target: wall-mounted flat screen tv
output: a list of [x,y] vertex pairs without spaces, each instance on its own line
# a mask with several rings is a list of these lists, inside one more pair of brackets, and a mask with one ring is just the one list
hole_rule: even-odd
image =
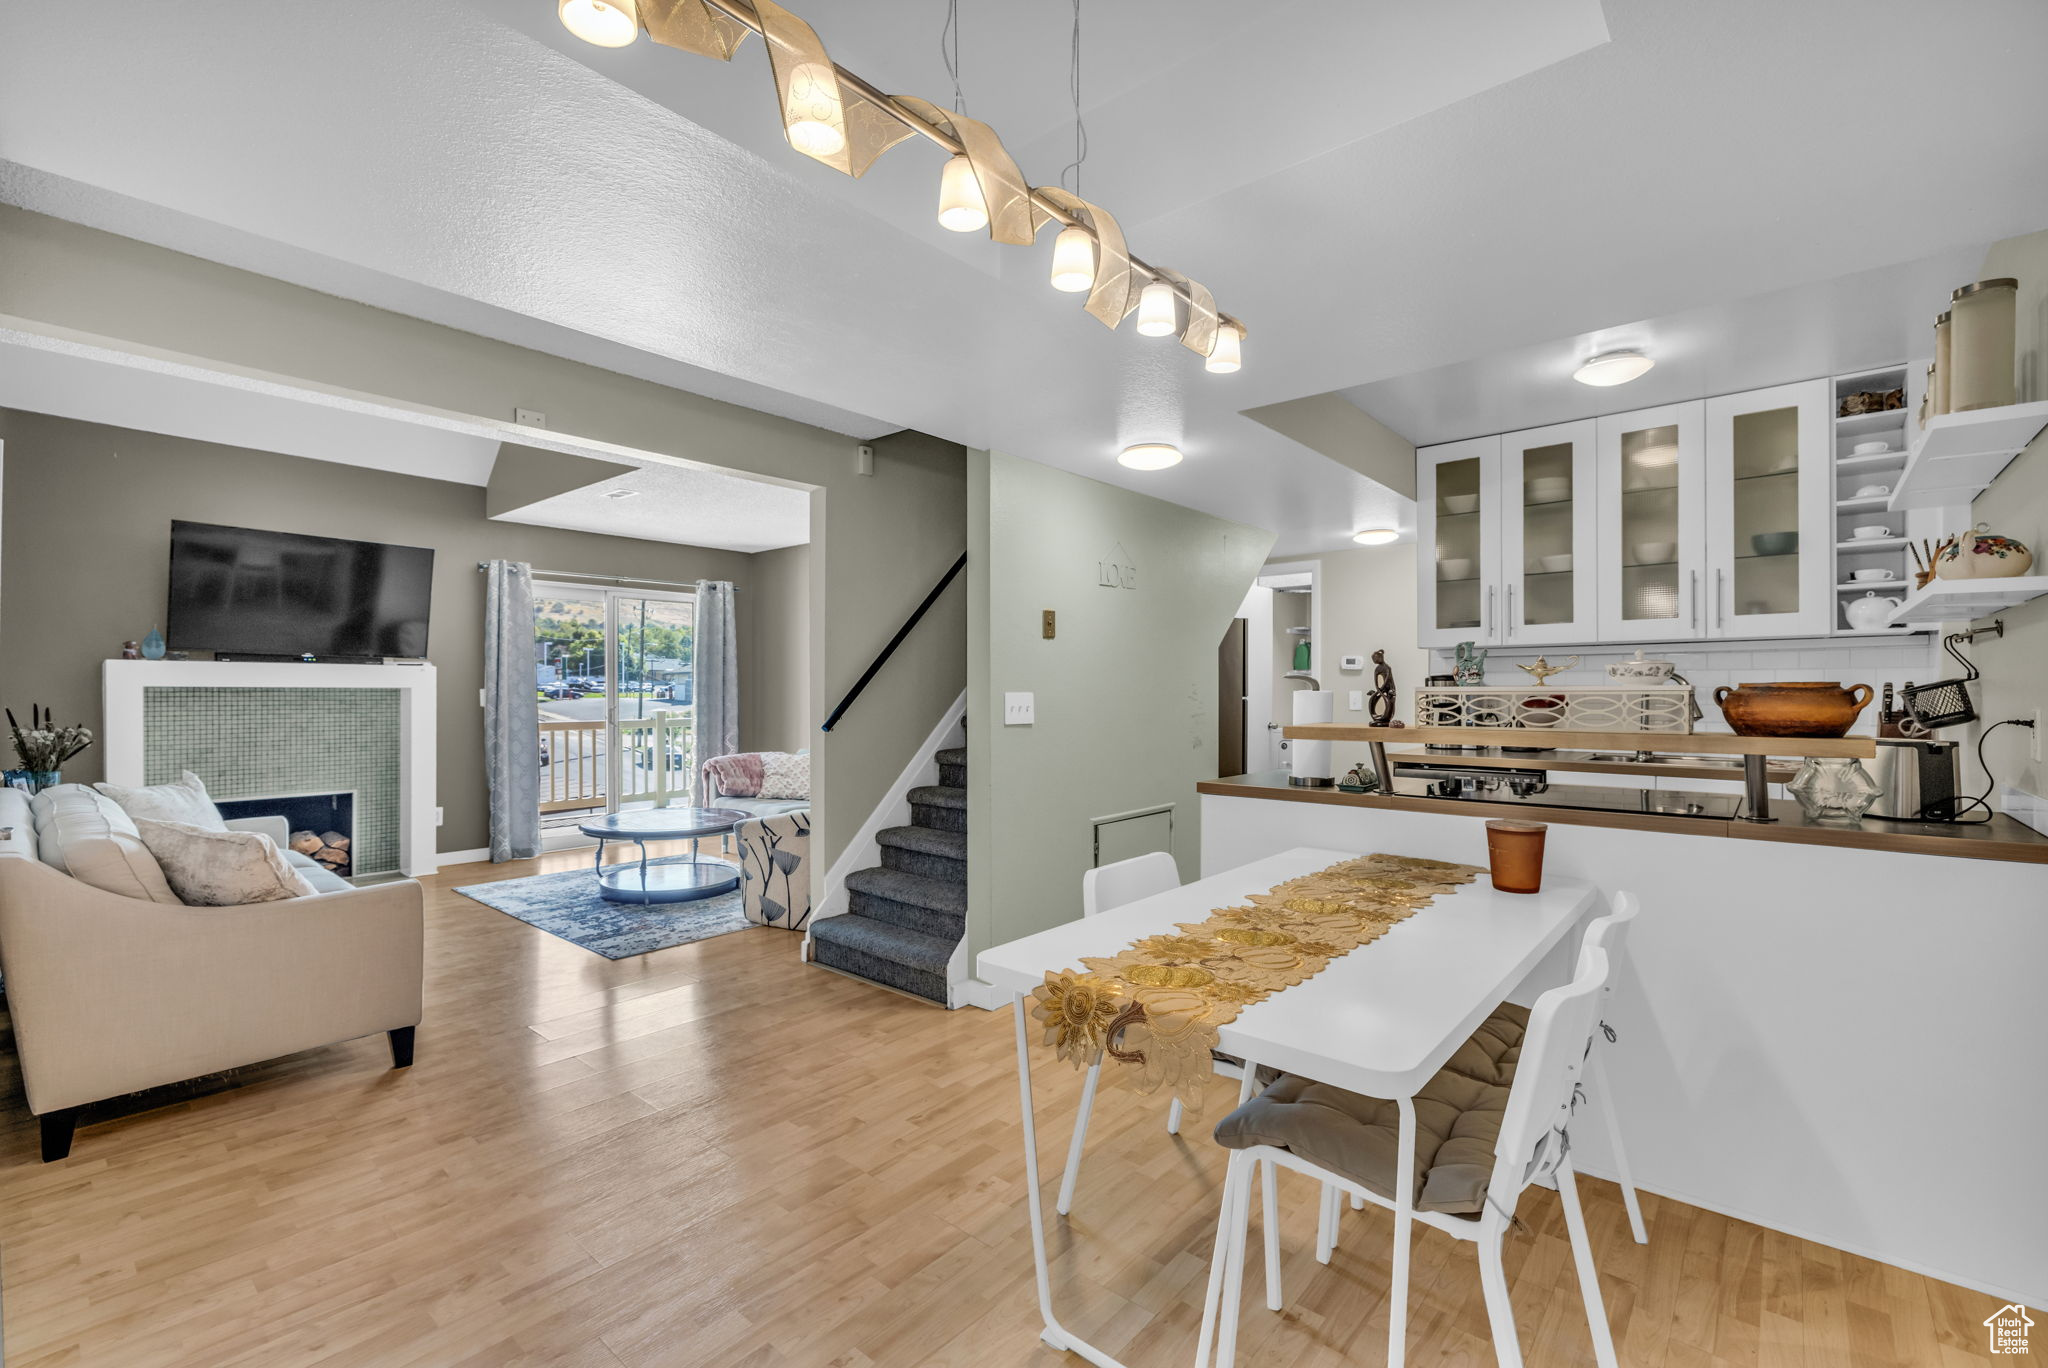
[[173,522],[166,640],[170,648],[235,657],[361,659],[426,657],[434,551],[429,549],[177,521]]

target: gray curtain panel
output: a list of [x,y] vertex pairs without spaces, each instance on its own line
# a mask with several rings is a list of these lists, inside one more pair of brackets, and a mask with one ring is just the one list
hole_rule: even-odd
[[733,587],[729,582],[699,581],[695,587],[696,598],[693,656],[694,696],[693,710],[694,802],[706,806],[706,787],[701,768],[706,760],[739,751],[737,657],[734,623]]
[[498,862],[536,856],[540,851],[538,698],[531,566],[521,562],[493,561],[486,566],[487,587],[484,708],[485,748],[489,795],[491,861]]

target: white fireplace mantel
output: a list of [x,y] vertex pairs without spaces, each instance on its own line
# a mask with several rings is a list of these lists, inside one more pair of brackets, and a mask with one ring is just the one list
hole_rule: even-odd
[[145,696],[151,688],[295,688],[399,690],[401,699],[400,868],[415,877],[436,872],[436,670],[430,665],[334,664],[329,663],[107,660],[103,672],[104,725],[101,740],[108,782],[125,786],[142,786],[145,780]]

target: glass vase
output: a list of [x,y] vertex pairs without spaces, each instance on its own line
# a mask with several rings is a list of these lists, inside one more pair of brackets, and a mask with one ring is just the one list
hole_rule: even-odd
[[1810,820],[1858,822],[1881,795],[1880,787],[1857,759],[1827,758],[1807,758],[1788,788]]
[[61,783],[61,771],[30,771],[29,776],[31,792],[38,792],[57,785]]

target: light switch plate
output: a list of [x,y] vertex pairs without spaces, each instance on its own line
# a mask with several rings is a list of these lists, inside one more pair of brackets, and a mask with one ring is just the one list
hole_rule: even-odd
[[1362,690],[1350,690],[1348,694],[1348,708],[1352,711],[1362,711],[1364,695]]
[[1032,725],[1035,720],[1035,703],[1034,694],[1030,692],[1005,692],[1004,722],[1005,726]]

